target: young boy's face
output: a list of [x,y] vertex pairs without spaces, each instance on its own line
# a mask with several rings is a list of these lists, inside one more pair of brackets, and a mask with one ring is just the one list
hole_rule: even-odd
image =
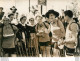
[[64,15],[64,19],[67,23],[68,20],[68,16]]

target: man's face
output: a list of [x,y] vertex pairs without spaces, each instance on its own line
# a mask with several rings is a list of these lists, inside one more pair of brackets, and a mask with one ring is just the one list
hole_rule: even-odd
[[68,16],[64,15],[64,19],[67,23],[68,20]]
[[55,15],[53,14],[49,14],[49,20],[52,21],[55,19]]

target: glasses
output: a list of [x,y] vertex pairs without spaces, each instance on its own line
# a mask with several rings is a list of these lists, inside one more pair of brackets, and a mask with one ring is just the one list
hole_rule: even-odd
[[30,19],[30,21],[34,21],[34,19]]

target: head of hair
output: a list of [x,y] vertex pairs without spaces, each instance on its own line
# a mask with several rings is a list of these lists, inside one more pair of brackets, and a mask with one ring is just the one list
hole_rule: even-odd
[[13,15],[14,17],[14,14],[12,13],[7,16],[9,17]]
[[56,16],[54,17],[58,17],[59,15],[59,13],[58,12],[53,10],[49,10],[45,15],[45,17],[49,18],[49,14],[52,14]]
[[73,17],[73,12],[71,10],[68,10],[64,11],[65,16],[67,16],[71,18]]
[[22,16],[20,19],[20,21],[24,18],[28,18],[26,16]]
[[73,18],[77,24],[78,21],[79,22],[78,18]]

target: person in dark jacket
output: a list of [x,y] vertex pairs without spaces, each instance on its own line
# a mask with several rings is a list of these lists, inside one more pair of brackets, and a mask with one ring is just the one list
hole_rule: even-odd
[[[17,37],[19,41],[18,40],[18,51],[19,55],[23,55],[22,56],[24,55],[27,56],[27,55],[26,49],[27,45],[26,37],[27,39],[26,35],[27,37],[26,28],[26,24],[25,24],[27,17],[26,16],[22,16],[20,19],[20,23],[17,25],[16,25],[18,28],[19,29],[17,33]],[[20,47],[19,46],[20,43]],[[20,48],[20,51],[19,49]]]
[[29,38],[28,42],[29,40],[28,45],[29,51],[28,49],[29,56],[36,56],[36,35],[35,37],[36,32],[35,27],[35,22],[33,17],[31,17],[30,19],[29,17],[29,21],[28,28],[27,29],[29,33],[28,32]]

